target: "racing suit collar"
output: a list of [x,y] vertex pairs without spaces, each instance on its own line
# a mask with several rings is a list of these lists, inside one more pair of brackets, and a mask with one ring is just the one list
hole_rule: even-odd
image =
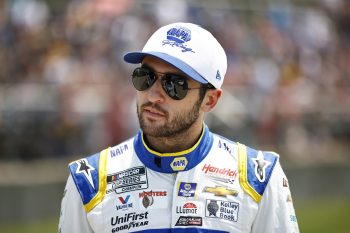
[[146,144],[143,139],[143,135],[142,130],[139,131],[134,140],[134,146],[136,154],[141,161],[149,168],[158,172],[167,173],[172,173],[176,172],[189,170],[193,168],[205,158],[209,151],[212,145],[213,141],[213,136],[206,125],[204,123],[202,134],[200,138],[196,144],[192,147],[186,150],[174,153],[160,153],[150,149]]

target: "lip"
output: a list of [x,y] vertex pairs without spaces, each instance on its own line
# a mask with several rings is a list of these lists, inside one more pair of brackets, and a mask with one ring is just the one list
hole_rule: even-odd
[[165,117],[165,114],[162,112],[150,107],[145,107],[143,110],[144,113],[148,116],[155,118],[160,118]]

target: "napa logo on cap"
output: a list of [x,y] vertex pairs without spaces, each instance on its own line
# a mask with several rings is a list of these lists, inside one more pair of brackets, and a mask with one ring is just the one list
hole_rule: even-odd
[[178,47],[182,49],[181,52],[194,52],[192,48],[188,48],[185,44],[187,42],[191,40],[191,32],[188,28],[184,27],[176,27],[172,28],[167,31],[167,39],[162,41],[162,45],[169,45],[173,47]]
[[188,163],[188,161],[186,157],[176,157],[178,158],[174,158],[174,159],[171,163],[170,165],[174,172],[175,171],[183,171],[186,167]]

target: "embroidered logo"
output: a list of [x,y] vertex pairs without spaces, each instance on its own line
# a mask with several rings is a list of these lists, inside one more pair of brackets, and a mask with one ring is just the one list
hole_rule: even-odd
[[170,165],[173,170],[176,171],[181,171],[185,170],[186,167],[188,163],[188,161],[186,157],[178,157],[176,158],[172,161]]
[[182,206],[176,206],[176,213],[179,214],[197,214],[197,208],[196,204],[192,203],[193,202],[189,202],[187,203],[186,203]]
[[194,216],[180,216],[175,225],[176,226],[202,226],[202,217]]
[[151,196],[146,196],[148,195],[144,196],[142,200],[142,204],[146,209],[150,206],[153,205],[154,201],[154,198]]
[[217,187],[205,187],[203,190],[203,192],[213,193],[216,196],[226,197],[227,195],[236,196],[238,195],[238,191],[219,186],[215,186]]
[[85,174],[84,175],[87,179],[93,188],[95,189],[91,173],[91,171],[95,170],[95,168],[89,164],[87,159],[82,159],[76,162],[78,165],[76,172],[76,174],[81,173]]
[[119,201],[122,204],[120,205],[116,205],[116,209],[119,210],[126,210],[130,208],[133,208],[133,202],[130,201],[130,195],[127,195],[125,198],[121,196],[118,197]]
[[217,202],[219,201],[215,200],[207,200],[207,211],[208,211],[206,215],[206,217],[217,217],[216,215],[219,209],[219,206]]
[[202,167],[202,171],[206,174],[210,176],[215,180],[221,181],[227,183],[234,183],[235,180],[238,175],[238,173],[236,170],[232,170],[229,168],[216,167],[216,166],[210,164],[206,164]]
[[146,209],[163,209],[168,208],[169,201],[168,192],[167,190],[146,190],[148,191],[139,192],[138,194],[140,207],[142,206]]
[[238,222],[239,203],[221,200],[208,200],[207,198],[206,203],[207,209],[206,207],[205,217],[210,218],[217,218],[226,220],[234,222]]
[[132,168],[115,173],[107,175],[107,186],[106,194],[107,194],[114,191],[114,192],[118,194],[137,190],[146,189],[148,188],[148,180],[147,175],[146,168],[142,166],[138,166],[136,167],[132,167]]
[[221,80],[221,76],[219,70],[217,70],[216,77],[217,80]]
[[195,195],[197,184],[197,183],[180,182],[179,185],[178,192],[178,196],[187,197],[194,197]]
[[257,157],[258,158],[252,158],[253,161],[255,165],[255,174],[258,179],[260,182],[264,182],[266,178],[266,168],[272,163],[264,159],[264,155],[263,155],[262,151],[259,151]]
[[181,52],[190,52],[195,53],[192,48],[188,48],[185,44],[187,42],[191,40],[191,31],[188,29],[184,27],[174,27],[167,31],[167,39],[162,41],[162,45],[169,45],[173,47],[178,47],[182,49]]

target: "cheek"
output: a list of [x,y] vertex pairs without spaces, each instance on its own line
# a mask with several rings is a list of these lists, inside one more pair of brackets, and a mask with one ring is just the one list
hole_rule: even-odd
[[142,105],[143,103],[147,102],[147,100],[146,96],[144,92],[141,92],[137,91],[136,96],[136,100],[138,104],[138,105]]
[[184,114],[189,113],[193,109],[196,104],[196,101],[197,99],[191,96],[186,96],[185,99],[186,100],[180,101],[175,102],[171,108],[171,112],[175,115],[176,114]]

